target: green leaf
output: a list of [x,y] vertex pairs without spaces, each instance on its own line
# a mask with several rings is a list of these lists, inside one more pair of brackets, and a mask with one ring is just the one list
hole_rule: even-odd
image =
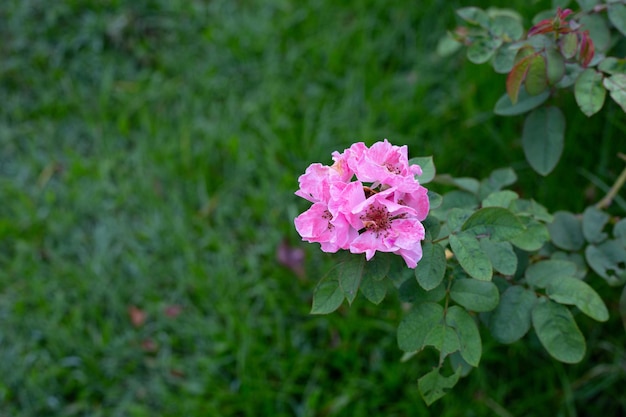
[[430,190],[429,189],[427,195],[428,197],[431,211],[432,210],[437,208],[442,205],[443,200],[442,196]]
[[540,174],[545,176],[553,170],[561,156],[563,150],[565,126],[565,119],[561,111],[555,107],[543,107],[535,110],[527,116],[524,124],[522,136],[522,143],[525,155],[527,160],[533,169]]
[[594,289],[585,282],[575,278],[564,277],[558,280],[552,280],[546,288],[546,292],[549,297],[556,302],[561,304],[574,305],[580,309],[583,313],[597,321],[607,321],[609,317],[608,309],[601,298]]
[[612,99],[621,107],[624,112],[626,112],[626,74],[614,74],[609,77],[603,79],[603,83],[604,87],[608,90]]
[[580,6],[583,11],[589,11],[594,8],[594,7],[600,3],[600,0],[577,0]]
[[561,37],[559,42],[560,50],[563,55],[565,59],[571,59],[575,57],[577,53],[578,49],[578,36],[574,31],[569,33],[565,34]]
[[525,272],[525,278],[529,284],[541,288],[546,288],[550,283],[555,282],[564,278],[568,278],[576,276],[577,266],[572,262],[564,260],[544,260],[530,265]]
[[603,230],[608,221],[610,216],[606,213],[592,206],[586,208],[583,214],[582,225],[582,229],[583,235],[588,242],[593,243],[599,243],[605,240],[608,236]]
[[582,231],[582,222],[572,213],[561,211],[554,213],[554,220],[548,227],[554,245],[562,249],[573,251],[580,250],[584,244],[584,237]]
[[485,236],[495,241],[504,241],[509,240],[520,234],[525,230],[524,226],[518,218],[510,210],[500,207],[486,207],[476,211],[473,215],[469,217],[463,225],[462,230],[466,231],[478,236]]
[[489,239],[482,239],[480,243],[483,250],[487,255],[491,262],[494,269],[498,272],[504,275],[514,275],[517,269],[517,257],[510,242],[495,242]]
[[475,320],[470,316],[466,310],[457,306],[451,306],[447,311],[445,319],[447,325],[454,329],[460,343],[459,350],[462,357],[467,363],[475,367],[479,364],[482,353],[482,344],[479,331]]
[[433,327],[442,322],[444,315],[444,310],[441,305],[430,302],[425,302],[414,307],[412,311],[407,314],[399,324],[397,332],[398,345],[401,350],[407,352],[421,351],[425,345],[426,338]]
[[390,267],[387,277],[396,288],[400,288],[405,281],[409,280],[415,281],[414,275],[414,271],[411,269],[406,267],[406,264],[402,258],[394,254],[390,253],[388,257],[390,262]]
[[456,13],[464,20],[468,22],[482,27],[488,30],[490,23],[489,17],[484,10],[476,7],[465,7],[465,8],[456,9]]
[[613,228],[613,235],[620,243],[621,241],[622,246],[626,246],[626,218],[624,218],[617,222]]
[[622,73],[622,74],[626,73],[626,58],[620,59],[613,57],[607,57],[598,65],[598,69],[603,72],[609,74],[615,74]]
[[472,194],[477,193],[480,185],[479,181],[474,178],[468,178],[464,177],[460,178],[454,178],[447,174],[442,174],[437,177],[437,182],[448,185],[453,185],[459,188]]
[[503,44],[494,52],[492,64],[495,72],[501,74],[506,74],[510,72],[513,67],[515,61],[515,57],[517,53],[516,49],[512,48],[507,44]]
[[604,78],[602,74],[591,68],[588,68],[584,71],[583,71],[577,80],[574,87],[575,97],[577,103],[583,113],[588,117],[598,112],[602,107],[605,101],[606,91],[602,84],[603,78]]
[[336,310],[342,303],[345,297],[343,292],[339,285],[339,281],[335,276],[327,275],[321,279],[314,290],[311,314],[327,314]]
[[556,359],[562,362],[571,364],[580,362],[584,357],[586,349],[586,345],[584,337],[580,331],[571,313],[567,307],[549,300],[544,299],[537,303],[532,310],[532,321],[533,327],[541,343],[549,354]]
[[467,233],[463,233],[456,235],[450,235],[449,240],[451,248],[461,266],[470,276],[479,280],[487,281],[491,280],[493,272],[491,263],[485,254],[483,253],[479,243],[475,236]]
[[370,260],[365,262],[363,269],[363,280],[367,279],[371,279],[375,281],[380,281],[384,279],[387,275],[390,269],[390,256],[396,256],[392,254],[379,253]]
[[470,193],[463,191],[458,190],[454,190],[449,192],[444,195],[444,200],[441,206],[442,209],[447,210],[454,208],[465,208],[469,209],[474,208],[478,206],[478,201],[474,195]]
[[611,39],[610,29],[605,18],[599,14],[583,14],[578,21],[582,24],[584,30],[588,30],[596,51],[599,52],[604,52],[610,47]]
[[422,225],[424,226],[426,234],[426,240],[431,241],[435,239],[439,236],[440,228],[441,230],[441,225],[440,221],[430,214],[426,219],[422,221]]
[[461,377],[467,376],[475,368],[466,362],[462,357],[459,351],[453,353],[448,356],[450,363],[451,369],[461,369]]
[[343,292],[350,305],[356,297],[363,274],[365,263],[366,261],[364,256],[351,256],[346,261],[339,265],[339,283]]
[[446,261],[444,248],[440,245],[429,242],[423,242],[422,249],[423,254],[415,269],[415,274],[417,281],[423,289],[428,291],[438,287],[444,277],[446,266]]
[[387,291],[387,282],[373,279],[371,275],[364,275],[360,287],[360,291],[363,296],[367,299],[374,304],[378,305],[385,298]]
[[466,191],[454,190],[447,193],[443,196],[443,200],[440,206],[436,209],[431,210],[430,214],[442,221],[446,221],[448,211],[454,208],[461,208],[470,209],[478,207],[478,201],[475,195]]
[[515,172],[512,168],[509,167],[497,169],[491,172],[488,178],[489,183],[496,189],[504,187],[510,185],[514,184],[517,180],[517,176]]
[[563,9],[564,9],[568,6],[571,1],[572,0],[552,0],[552,9],[557,9],[555,8],[560,7]]
[[587,263],[584,258],[584,254],[579,253],[575,252],[567,252],[560,251],[552,253],[551,260],[555,260],[568,261],[574,263],[576,266],[576,270],[574,278],[583,279],[587,276],[588,271],[588,267]]
[[512,168],[501,168],[493,171],[489,176],[489,177],[480,182],[480,187],[478,193],[480,198],[484,198],[490,194],[516,182],[517,180],[517,176]]
[[462,48],[463,44],[454,38],[450,32],[447,32],[446,35],[439,39],[437,44],[436,51],[437,55],[444,58],[448,57],[452,55],[460,49]]
[[546,242],[550,240],[550,234],[547,227],[543,224],[533,220],[529,220],[525,225],[526,229],[521,234],[514,237],[510,241],[513,245],[525,251],[532,252],[541,249]]
[[607,12],[610,21],[613,25],[622,35],[626,36],[626,5],[617,3],[613,3],[609,5]]
[[579,76],[584,70],[584,69],[580,64],[576,63],[566,63],[565,68],[565,76],[554,86],[560,89],[565,89],[570,87],[574,85]]
[[503,14],[500,14],[493,17],[490,26],[492,34],[499,37],[503,37],[506,42],[515,41],[521,39],[524,33],[524,29],[520,20],[512,16]]
[[457,384],[461,374],[461,367],[459,367],[453,375],[446,377],[441,375],[439,368],[434,369],[420,378],[418,380],[418,388],[423,399],[428,406],[444,396],[447,392]]
[[498,38],[485,37],[477,39],[471,43],[467,50],[467,57],[469,61],[475,64],[482,64],[488,61],[494,54],[498,47],[502,44],[502,40]]
[[460,341],[458,336],[454,329],[447,325],[443,321],[433,325],[424,342],[424,346],[431,346],[440,352],[440,357],[445,357],[454,352],[460,350]]
[[548,83],[551,85],[553,85],[560,81],[563,77],[565,73],[565,62],[563,56],[559,50],[553,48],[549,48],[545,50],[546,66],[546,71]]
[[418,283],[415,278],[411,277],[402,284],[399,289],[399,297],[402,302],[414,303],[417,304],[427,302],[438,302],[444,299],[447,293],[446,287],[443,283],[429,291],[424,290]]
[[502,116],[513,116],[525,113],[543,104],[550,96],[550,92],[546,91],[536,96],[531,96],[524,90],[519,90],[518,101],[514,104],[507,93],[506,93],[497,101],[494,110],[494,114]]
[[585,279],[586,276],[589,269],[587,266],[587,261],[585,261],[585,256],[583,253],[573,252],[563,252],[559,251],[553,253],[551,259],[563,261],[569,261],[576,264],[576,274],[572,277],[580,279]]
[[473,279],[456,279],[450,291],[450,297],[457,303],[469,310],[477,312],[485,312],[490,311],[497,307],[500,300],[499,292],[495,284],[490,281],[480,281]]
[[502,343],[509,344],[518,340],[524,336],[530,328],[531,324],[531,311],[537,299],[535,293],[520,286],[511,286],[502,293],[498,306],[489,317],[489,328],[495,339]]
[[410,165],[416,164],[420,166],[422,170],[422,174],[416,177],[421,185],[431,182],[434,177],[435,177],[436,171],[432,156],[428,156],[426,157],[418,157],[410,159],[409,162]]
[[486,11],[488,15],[492,20],[499,16],[507,16],[516,20],[521,23],[523,22],[523,18],[521,14],[515,10],[506,8],[489,7]]
[[606,280],[608,284],[613,286],[622,285],[626,280],[626,270],[624,266],[626,263],[626,249],[617,240],[609,240],[597,245],[590,245],[585,248],[585,257],[589,265],[595,272]]
[[538,54],[531,57],[524,82],[526,90],[531,96],[537,95],[545,91],[548,85],[546,58],[542,54]]
[[512,191],[508,190],[494,192],[488,195],[481,203],[482,207],[499,207],[508,208],[513,201],[519,198],[518,194]]
[[451,234],[461,230],[462,226],[465,222],[474,212],[473,210],[469,209],[453,208],[448,211],[447,218],[448,229],[449,229]]
[[533,200],[519,199],[514,201],[513,201],[509,207],[515,214],[528,215],[532,217],[533,219],[549,223],[553,222],[554,218],[548,211],[545,207]]

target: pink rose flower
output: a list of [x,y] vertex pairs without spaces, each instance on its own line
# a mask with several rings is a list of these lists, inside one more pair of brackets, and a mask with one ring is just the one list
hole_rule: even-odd
[[395,146],[385,140],[368,147],[362,142],[356,143],[342,153],[332,152],[333,165],[328,166],[317,163],[311,164],[298,180],[300,187],[295,194],[313,203],[311,207],[294,220],[296,229],[305,241],[320,243],[322,251],[335,252],[341,249],[349,250],[353,253],[365,253],[367,261],[371,259],[377,251],[395,253],[402,257],[410,268],[415,268],[422,255],[421,242],[426,234],[421,221],[427,217],[429,210],[427,191],[415,177],[423,172],[418,165],[409,165],[407,146]]
[[296,229],[304,240],[312,243],[316,242],[321,244],[322,251],[332,253],[336,252],[340,249],[349,249],[350,244],[358,235],[358,231],[350,226],[344,214],[339,214],[333,217],[328,208],[324,203],[314,203],[311,208],[300,215],[294,221]]
[[378,183],[393,187],[397,187],[401,191],[411,191],[415,189],[418,184],[415,180],[415,175],[421,175],[421,168],[417,165],[413,165],[409,166],[408,159],[408,150],[407,146],[400,147],[392,145],[386,139],[382,142],[378,142],[372,145],[369,149],[362,143],[353,144],[347,151],[347,163],[351,170],[355,172],[357,179],[363,182]]
[[396,253],[402,257],[410,268],[415,268],[422,255],[421,242],[425,237],[425,229],[417,217],[418,212],[413,208],[393,202],[393,195],[396,191],[393,187],[372,196],[352,209],[352,216],[361,220],[364,230],[350,245],[350,252],[355,253],[365,253],[367,261],[371,259],[376,251]]

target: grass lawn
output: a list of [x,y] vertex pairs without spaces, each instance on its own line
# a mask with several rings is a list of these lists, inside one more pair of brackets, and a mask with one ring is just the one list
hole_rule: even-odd
[[[427,409],[418,393],[416,379],[432,364],[428,355],[402,363],[394,334],[403,310],[393,291],[379,307],[361,299],[329,316],[309,316],[311,297],[317,280],[331,267],[334,258],[299,240],[292,220],[307,204],[293,195],[298,177],[311,162],[329,163],[331,153],[360,140],[370,143],[387,138],[396,145],[408,144],[412,156],[434,155],[439,172],[480,177],[497,168],[511,164],[522,179],[516,191],[533,196],[552,209],[579,210],[602,195],[623,167],[614,155],[623,149],[626,123],[616,106],[589,120],[577,111],[571,96],[559,98],[571,116],[564,156],[556,171],[546,179],[533,174],[525,162],[519,139],[521,119],[495,117],[490,110],[504,90],[504,79],[488,67],[469,64],[461,55],[443,59],[434,54],[438,39],[455,24],[454,8],[469,5],[520,6],[528,19],[547,2],[355,0],[345,1],[240,0],[3,0],[0,13],[0,416],[24,417],[37,416],[471,416],[616,415],[626,412],[624,330],[611,305],[612,320],[600,325],[577,317],[590,341],[586,360],[575,366],[558,365],[546,356],[534,338],[508,346],[497,345],[483,332],[484,361],[445,398]],[[280,248],[303,250],[303,271],[293,270],[277,261]],[[604,295],[611,291],[599,280],[592,283]]]

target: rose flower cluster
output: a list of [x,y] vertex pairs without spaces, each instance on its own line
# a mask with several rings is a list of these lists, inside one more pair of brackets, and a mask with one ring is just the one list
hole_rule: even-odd
[[362,142],[356,143],[342,153],[334,152],[332,156],[334,164],[329,166],[318,163],[311,164],[299,179],[300,188],[295,194],[313,203],[309,209],[295,218],[295,227],[305,241],[320,243],[324,252],[336,252],[341,249],[348,250],[353,253],[365,253],[367,261],[371,259],[377,251],[394,253],[401,256],[409,268],[415,268],[422,255],[421,242],[426,234],[422,223],[429,211],[427,189],[420,185],[416,177],[423,173],[419,165],[409,165],[406,146],[398,147],[385,140],[368,147]]

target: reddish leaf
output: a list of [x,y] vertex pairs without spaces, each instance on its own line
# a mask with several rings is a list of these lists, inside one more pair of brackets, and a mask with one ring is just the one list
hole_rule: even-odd
[[298,277],[304,276],[304,251],[300,248],[294,247],[289,244],[286,240],[283,240],[277,249],[276,254],[278,262],[292,270]]
[[580,34],[581,41],[580,39],[580,50],[579,55],[582,62],[583,67],[587,67],[593,58],[595,52],[595,48],[592,40],[589,35],[589,31],[585,31]]
[[141,342],[141,348],[146,352],[153,353],[157,351],[158,350],[158,346],[154,340],[149,338],[145,339]]
[[576,55],[578,48],[578,35],[575,33],[569,33],[562,36],[559,40],[559,44],[561,52],[566,59],[571,59]]
[[[537,56],[537,52],[533,54],[528,55],[516,62],[511,71],[507,76],[506,87],[507,93],[512,103],[515,104],[518,98],[520,88],[525,79],[532,60]],[[522,49],[518,54],[522,53]]]
[[185,376],[185,375],[184,371],[177,369],[170,369],[170,375],[177,378],[184,378]]
[[530,29],[528,33],[528,37],[540,34],[544,34],[553,32],[563,34],[573,31],[566,20],[569,15],[573,13],[571,9],[567,9],[563,10],[559,7],[557,10],[556,16],[552,19],[545,19],[540,21],[534,26]]
[[545,19],[540,21],[534,26],[530,29],[527,36],[530,37],[535,35],[548,33],[553,31],[553,20],[551,19]]
[[143,326],[147,317],[147,314],[142,310],[135,306],[132,306],[128,307],[128,312],[132,325],[137,328]]
[[182,307],[179,305],[168,305],[164,310],[164,314],[169,317],[174,318],[180,315],[182,311]]

